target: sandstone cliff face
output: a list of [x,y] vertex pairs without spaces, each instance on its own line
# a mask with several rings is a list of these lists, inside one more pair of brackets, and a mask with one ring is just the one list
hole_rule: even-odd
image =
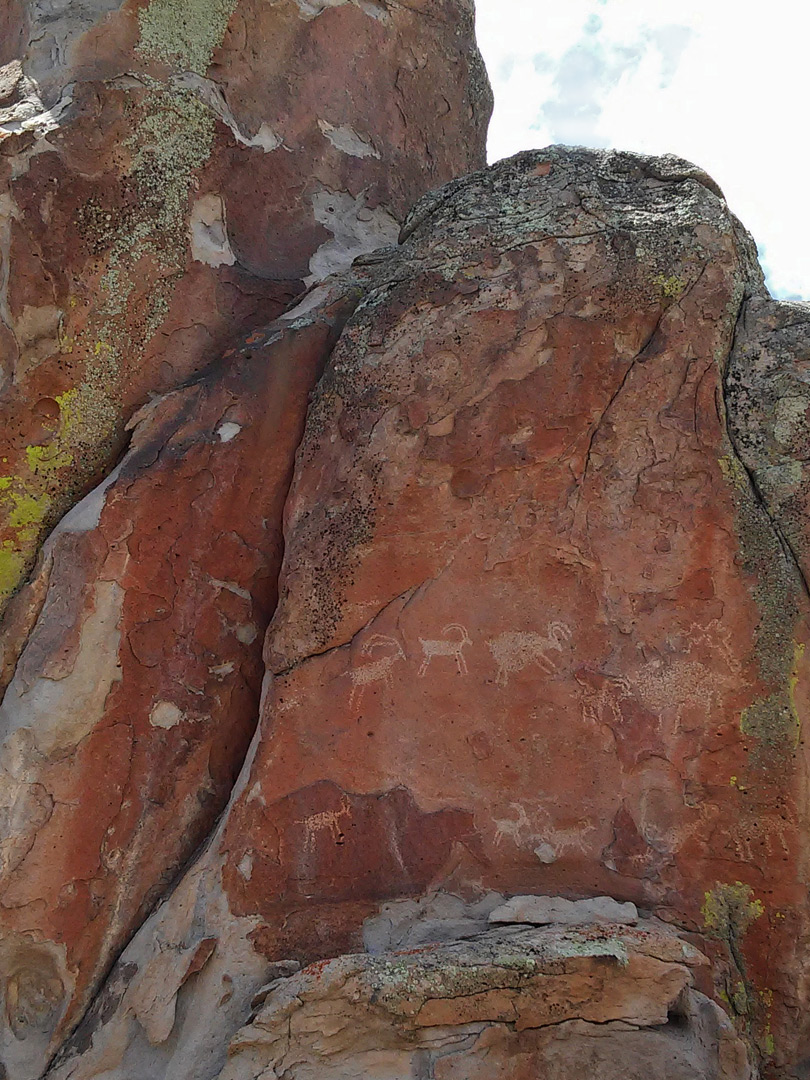
[[[655,1075],[669,1080],[804,1076],[810,1068],[807,751],[801,723],[808,707],[807,413],[808,306],[768,298],[750,240],[707,175],[680,159],[558,148],[526,153],[433,190],[404,215],[415,194],[480,159],[486,108],[466,5],[304,1],[198,5],[152,4],[53,9],[7,7],[7,40],[22,42],[26,62],[6,68],[5,305],[9,475],[2,478],[9,595],[34,552],[37,566],[7,606],[0,636],[0,1068],[7,1080],[353,1078],[474,1080]],[[140,135],[159,137],[147,105],[168,133],[172,162],[193,143],[175,115],[187,107],[209,118],[210,139],[181,186],[144,197]],[[87,343],[107,316],[111,273],[130,275],[113,327],[121,361],[96,371]],[[22,349],[26,288],[59,312],[57,343]],[[93,199],[130,236],[91,253],[79,231]],[[170,210],[180,216],[171,270],[156,239]],[[86,427],[92,372],[109,423]],[[106,472],[39,546],[41,529]],[[68,281],[80,282],[87,309],[54,291]],[[138,323],[168,281],[160,322]],[[46,396],[55,404],[33,436],[32,418]]]
[[[749,240],[706,175],[678,159],[555,149],[526,154],[451,184],[417,203],[396,246],[313,288],[303,301],[197,382],[143,413],[121,468],[61,524],[6,622],[20,639],[35,620],[4,700],[9,786],[5,907],[20,914],[5,949],[16,965],[6,992],[8,1075],[32,1075],[79,1019],[103,971],[179,862],[206,831],[239,763],[259,674],[242,638],[261,633],[273,607],[278,560],[259,501],[278,507],[298,432],[285,406],[326,365],[310,404],[286,506],[278,602],[265,639],[261,718],[223,818],[173,891],[139,929],[49,1071],[54,1078],[124,1077],[403,1076],[625,1075],[641,1067],[663,1077],[793,1075],[806,1055],[807,944],[805,747],[807,599],[799,538],[779,476],[801,493],[802,410],[792,407],[788,439],[771,372],[799,387],[806,309],[767,300]],[[570,919],[564,905],[527,900],[493,910],[513,893],[619,897],[686,933],[622,926],[624,907],[573,917],[574,928],[533,932],[508,923]],[[109,679],[78,713],[38,705],[86,669]],[[665,980],[625,965],[648,931]],[[94,870],[86,886],[75,855],[54,855],[66,834],[82,838]],[[128,671],[99,650],[126,636],[135,662]],[[89,804],[77,778],[115,758]],[[94,837],[62,805],[94,806]],[[383,971],[402,987],[403,1005],[380,999]],[[184,558],[162,591],[142,583]],[[232,546],[222,522],[263,558]]]
[[151,396],[175,387],[216,359],[237,328],[261,326],[284,309],[306,280],[323,277],[358,254],[395,240],[400,220],[423,191],[482,164],[490,94],[474,41],[471,0],[432,0],[428,3],[225,0],[93,0],[79,4],[5,4],[0,23],[0,193],[0,607],[28,571],[44,531],[114,463],[128,418]]

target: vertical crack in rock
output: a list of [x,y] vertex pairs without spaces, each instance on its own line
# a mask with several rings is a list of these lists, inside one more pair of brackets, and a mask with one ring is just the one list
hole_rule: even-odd
[[[598,1063],[673,1061],[674,1039],[686,1055],[673,1076],[696,1076],[698,1045],[708,1073],[751,1080],[745,1037],[774,1078],[789,1077],[809,1032],[798,1022],[810,997],[806,968],[807,758],[795,723],[810,699],[802,646],[809,638],[807,597],[729,441],[746,454],[724,373],[741,355],[740,297],[758,284],[749,245],[712,182],[686,162],[620,153],[550,148],[518,156],[455,182],[416,208],[400,248],[361,259],[357,302],[313,395],[285,507],[285,550],[276,610],[267,634],[259,727],[216,829],[165,899],[133,935],[80,1027],[52,1064],[50,1080],[129,1080],[132,1074],[200,1080],[250,1080],[308,1057],[326,1076],[335,1062],[358,1075],[352,1052],[395,1054],[400,1074],[456,1078],[524,1054],[534,1071],[584,1072],[599,1039],[613,1051]],[[606,896],[653,911],[706,945],[707,962],[694,955],[695,983],[680,939],[645,950],[646,925],[579,929],[548,976],[586,979],[569,1019],[543,1015],[528,989],[539,954],[510,930],[508,964],[470,929],[492,912],[492,896]],[[660,985],[656,1007],[617,1018],[642,1026],[619,1037],[604,978],[626,985],[636,1008]],[[400,906],[419,934],[372,958],[357,951],[378,940]],[[150,711],[160,738],[178,731],[185,705],[161,691]],[[221,449],[238,445],[245,431],[240,417],[220,408],[210,426]],[[778,415],[776,438],[800,451],[801,410],[797,402]],[[740,1029],[704,993],[727,997]],[[345,3],[310,20],[312,27],[354,6]],[[363,1018],[371,980],[375,1024]]]
[[[335,256],[368,249],[372,235],[389,235],[424,189],[482,164],[491,97],[474,40],[473,12],[455,0],[442,0],[442,21],[436,24],[421,11],[395,7],[378,20],[353,4],[327,5],[309,22],[294,0],[269,5],[253,0],[154,0],[140,5],[96,0],[85,4],[33,5],[19,53],[0,73],[0,570],[0,611],[29,574],[44,538],[63,514],[108,472],[124,447],[126,423],[138,408],[207,368],[238,332],[266,324],[299,295],[314,258],[319,274],[336,266]],[[376,152],[359,158],[323,136],[321,124],[331,131],[362,131]],[[331,238],[316,201],[326,191],[353,204]],[[444,98],[453,105],[449,119],[433,105]],[[323,93],[324,71],[341,94]]]
[[[751,305],[751,300],[746,298],[741,305],[739,315],[735,325],[735,336],[729,356],[737,362],[727,365],[723,388],[724,411],[727,418],[727,433],[737,459],[747,475],[755,498],[769,519],[786,556],[794,566],[801,580],[806,594],[810,597],[810,587],[803,563],[802,553],[798,548],[799,541],[793,540],[788,536],[782,523],[779,504],[763,490],[757,470],[767,471],[769,463],[758,462],[756,441],[745,440],[746,419],[736,415],[735,403],[740,394],[730,383],[741,378],[738,368],[745,363],[742,357],[737,358],[737,354],[742,352],[739,341],[745,321],[746,311]],[[757,401],[741,402],[741,407],[773,407],[773,401]],[[775,426],[778,422],[777,416],[767,418]],[[806,328],[810,322],[810,313],[802,327]]]
[[[154,403],[136,421],[131,447],[114,473],[64,519],[47,543],[43,558],[51,567],[45,588],[36,580],[19,595],[22,610],[40,607],[0,708],[0,776],[0,896],[6,913],[0,933],[0,949],[23,933],[30,935],[45,962],[59,941],[64,951],[58,993],[52,976],[47,1023],[35,1040],[13,1027],[5,1043],[5,1066],[11,1077],[36,1074],[80,1019],[119,954],[210,830],[230,795],[254,731],[259,701],[261,643],[275,600],[282,551],[281,522],[309,394],[361,292],[354,276],[322,286],[318,303],[307,302],[250,339],[201,380]],[[52,801],[48,814],[35,812],[44,799]]]

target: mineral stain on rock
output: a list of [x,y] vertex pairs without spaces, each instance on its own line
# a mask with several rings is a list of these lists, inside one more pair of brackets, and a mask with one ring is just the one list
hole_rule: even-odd
[[0,100],[0,684],[0,1072],[7,1080],[343,1078],[374,1074],[398,1080],[701,1078],[789,1080],[804,1073],[810,1035],[807,891],[807,579],[808,307],[768,298],[751,240],[708,175],[682,159],[548,146],[481,169],[490,97],[474,42],[470,0],[435,3],[153,0],[138,5],[94,4],[47,21],[39,7],[5,15]]

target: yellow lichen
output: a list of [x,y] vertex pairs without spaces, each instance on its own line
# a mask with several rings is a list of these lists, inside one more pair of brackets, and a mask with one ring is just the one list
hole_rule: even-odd
[[684,283],[676,276],[672,275],[668,276],[663,274],[658,274],[653,280],[664,298],[669,299],[675,299],[679,297],[684,289]]
[[719,466],[727,483],[739,492],[748,492],[749,482],[747,474],[743,466],[737,457],[732,454],[727,454],[718,459]]
[[0,599],[11,595],[17,587],[24,570],[25,558],[14,546],[10,541],[3,541],[0,545]]
[[719,882],[714,889],[705,892],[703,905],[701,910],[706,928],[724,940],[737,939],[743,935],[751,923],[763,915],[764,907],[761,901],[753,897],[753,891],[750,886],[738,881],[732,884]]
[[61,469],[71,464],[73,457],[69,450],[60,449],[59,445],[49,444],[42,445],[30,445],[26,447],[26,456],[29,467],[34,474],[44,475],[50,472]]

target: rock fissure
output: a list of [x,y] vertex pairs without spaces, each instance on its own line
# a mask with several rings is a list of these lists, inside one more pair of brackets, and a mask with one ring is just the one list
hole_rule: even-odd
[[[0,742],[0,942],[0,1073],[8,1080],[257,1079],[263,1075],[518,1080],[518,1075],[788,1080],[808,1039],[806,749],[810,445],[804,312],[766,297],[750,240],[704,172],[681,159],[548,146],[481,169],[489,103],[466,0],[390,3],[153,0],[139,6],[98,3],[22,33],[18,67],[0,72],[0,97],[21,129],[0,131],[0,355],[0,598],[5,608]],[[399,229],[401,240],[321,277]],[[569,540],[584,525],[588,551]]]

